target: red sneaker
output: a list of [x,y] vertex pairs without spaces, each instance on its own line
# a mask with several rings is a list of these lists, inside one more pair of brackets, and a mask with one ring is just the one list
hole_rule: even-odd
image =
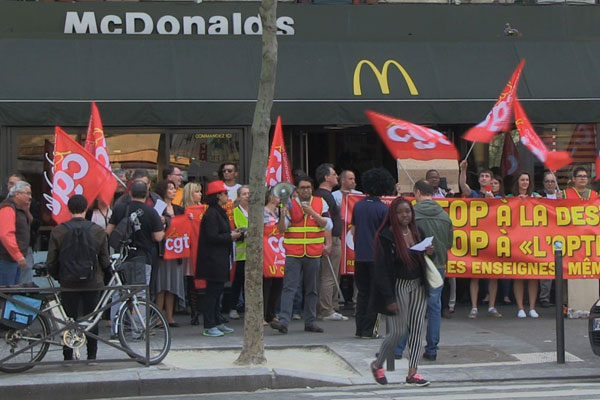
[[378,384],[385,385],[388,383],[387,379],[385,375],[385,372],[383,368],[377,368],[375,365],[375,361],[373,361],[370,365],[371,371],[375,380]]
[[408,384],[418,386],[427,386],[431,383],[425,379],[420,375],[418,374],[414,374],[414,375],[406,377],[406,384]]

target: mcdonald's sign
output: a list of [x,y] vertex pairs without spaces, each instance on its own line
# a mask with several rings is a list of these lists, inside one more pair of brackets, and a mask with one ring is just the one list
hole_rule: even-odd
[[419,93],[411,77],[402,65],[396,61],[391,59],[386,60],[381,71],[369,60],[363,59],[358,62],[355,68],[353,79],[353,92],[355,96],[362,96],[361,83],[361,72],[363,65],[367,65],[373,72],[379,83],[382,94],[389,94],[390,92],[388,81],[388,71],[391,64],[399,70],[403,77],[412,96],[417,96]]

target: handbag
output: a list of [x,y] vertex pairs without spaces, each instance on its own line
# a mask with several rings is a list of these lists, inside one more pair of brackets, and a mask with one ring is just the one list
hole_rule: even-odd
[[425,265],[425,274],[427,282],[430,288],[435,289],[439,288],[439,287],[443,286],[443,280],[436,266],[432,260],[426,255],[424,255]]

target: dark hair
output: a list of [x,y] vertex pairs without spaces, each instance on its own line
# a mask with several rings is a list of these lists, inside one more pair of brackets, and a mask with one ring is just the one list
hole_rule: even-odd
[[494,176],[493,172],[489,169],[485,168],[482,168],[479,172],[477,176],[478,176],[478,178],[482,175],[480,174],[486,173],[490,175],[492,177]]
[[73,214],[80,214],[86,211],[88,204],[88,202],[86,198],[82,195],[73,195],[68,201],[67,205],[70,213]]
[[418,190],[420,191],[422,195],[427,196],[433,196],[434,192],[434,189],[432,185],[425,180],[423,179],[422,179],[415,182],[414,187],[414,193]]
[[499,175],[494,175],[491,180],[495,180],[499,181],[500,185],[500,189],[498,193],[493,195],[498,195],[503,196],[505,195],[504,188],[504,183],[503,178]]
[[429,177],[430,173],[436,172],[438,175],[438,176],[440,175],[438,170],[436,169],[431,169],[426,172],[425,179],[427,179]]
[[361,180],[363,190],[366,194],[379,197],[391,193],[394,189],[395,182],[389,171],[383,168],[374,168],[362,173]]
[[319,185],[324,182],[326,177],[330,175],[330,171],[334,168],[334,165],[330,163],[322,163],[316,168],[315,173],[315,177],[316,181]]
[[165,167],[162,172],[162,177],[163,179],[167,179],[167,177],[173,173],[175,168],[173,165],[168,165],[170,166]]
[[301,177],[308,176],[305,171],[304,171],[300,169],[296,169],[292,171],[292,175],[294,182],[290,182],[293,184],[297,185]]
[[132,198],[139,199],[145,199],[148,193],[148,189],[147,185],[143,182],[139,181],[133,181],[133,182],[130,188],[130,193]]
[[236,165],[234,162],[225,162],[220,165],[218,171],[217,171],[219,179],[222,180],[224,179],[222,171],[225,166],[228,165],[232,165],[235,173],[236,172],[238,171],[237,163]]
[[578,173],[582,171],[585,172],[588,176],[589,178],[589,174],[586,168],[582,166],[578,166],[574,168],[572,173],[572,177],[575,177]]
[[219,206],[219,202],[218,193],[214,194],[212,194],[205,197],[204,200],[205,204],[209,205],[210,206]]
[[168,188],[169,183],[170,184],[174,187],[176,187],[175,183],[173,181],[169,180],[163,180],[159,182],[155,186],[154,190],[156,194],[157,193],[164,201]]
[[390,205],[385,218],[382,224],[379,228],[376,235],[376,244],[375,248],[379,249],[379,237],[382,230],[387,226],[388,226],[392,234],[396,249],[396,258],[409,267],[410,269],[416,266],[404,239],[402,229],[398,220],[396,212],[398,206],[402,204],[408,204],[411,211],[412,217],[408,227],[412,234],[415,242],[419,242],[421,239],[416,223],[414,210],[410,201],[401,196],[394,199]]
[[146,178],[150,179],[150,177],[146,169],[136,169],[133,174],[131,180],[135,180],[141,178]]
[[314,183],[311,177],[307,175],[302,175],[298,177],[297,177],[296,181],[296,185],[299,186],[300,182],[303,181],[309,182],[311,185],[312,187]]
[[520,177],[524,175],[528,176],[529,180],[529,183],[526,194],[530,196],[533,191],[533,182],[531,177],[529,173],[525,172],[520,172],[517,176],[513,184],[513,195],[518,197],[519,193],[519,181]]
[[8,175],[8,178],[13,177],[13,176],[18,178],[19,180],[24,181],[25,181],[25,179],[24,175],[17,171],[14,171]]

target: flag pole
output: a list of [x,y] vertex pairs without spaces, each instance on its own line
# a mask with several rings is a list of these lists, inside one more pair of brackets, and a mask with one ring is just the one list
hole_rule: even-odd
[[397,164],[406,174],[408,178],[414,187],[415,182],[409,174],[404,167],[403,167],[401,162],[400,159],[396,159],[397,163]]
[[476,142],[472,142],[472,144],[467,153],[465,157],[464,158],[466,161],[468,158],[468,157],[472,151]]
[[115,173],[111,171],[113,176],[117,181],[119,183],[124,187],[128,186],[115,174]]

